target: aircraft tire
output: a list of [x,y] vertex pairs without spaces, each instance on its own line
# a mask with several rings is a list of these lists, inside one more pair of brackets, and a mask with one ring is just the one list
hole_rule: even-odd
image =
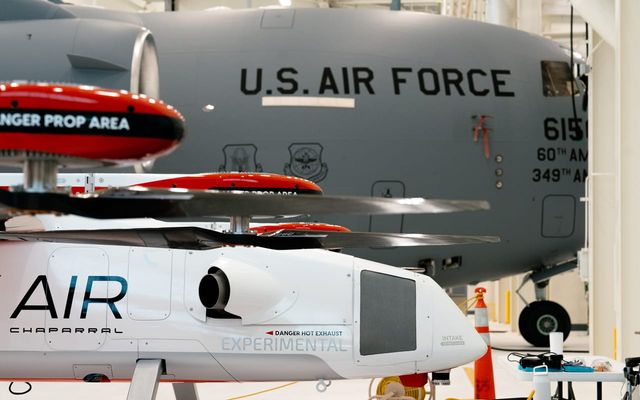
[[521,334],[525,340],[534,346],[548,348],[549,344],[548,334],[552,332],[562,332],[565,340],[567,339],[571,330],[571,322],[570,317],[566,310],[560,304],[550,301],[534,301],[522,310],[519,317],[519,329]]

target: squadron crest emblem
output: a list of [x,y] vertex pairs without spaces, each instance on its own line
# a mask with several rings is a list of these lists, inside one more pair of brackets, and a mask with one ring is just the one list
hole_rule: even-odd
[[263,172],[262,164],[257,163],[257,146],[250,144],[231,144],[223,147],[224,163],[219,166],[219,172]]
[[288,163],[285,163],[284,170],[284,174],[294,176],[310,180],[314,182],[320,182],[326,178],[328,171],[328,167],[326,163],[322,162],[322,156],[323,148],[321,144],[317,143],[294,143],[289,146],[290,159]]

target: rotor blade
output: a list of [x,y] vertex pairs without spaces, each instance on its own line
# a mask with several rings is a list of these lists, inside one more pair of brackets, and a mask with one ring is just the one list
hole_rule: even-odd
[[254,246],[280,250],[322,248],[328,249],[370,247],[390,247],[473,244],[499,242],[499,238],[488,236],[428,235],[419,234],[342,232],[306,231],[289,230],[266,236],[251,234],[238,234],[224,233],[197,227],[170,227],[168,228],[148,228],[89,230],[67,230],[36,232],[0,232],[0,240],[111,245],[199,250],[216,248],[228,245]]
[[366,232],[317,231],[301,230],[283,230],[267,235],[271,237],[292,238],[315,238],[321,243],[323,248],[354,248],[377,247],[401,247],[424,246],[451,245],[477,244],[500,243],[500,237],[491,236],[449,235],[440,235],[409,233],[388,233]]
[[35,242],[64,243],[109,245],[143,247],[168,248],[180,249],[199,250],[221,247],[225,244],[217,241],[212,233],[218,233],[203,228],[189,227],[171,227],[169,228],[138,228],[91,230],[64,230],[29,232],[0,232],[0,240]]
[[0,203],[11,209],[43,212],[47,211],[102,219],[147,217],[160,219],[235,216],[278,216],[312,214],[350,214],[373,215],[400,214],[424,214],[484,210],[490,209],[487,201],[457,200],[439,200],[420,198],[393,198],[305,195],[286,195],[231,191],[189,191],[181,189],[152,189],[133,187],[110,189],[90,194],[71,195],[60,193],[40,193],[0,191]]
[[204,250],[218,248],[227,245],[234,245],[255,246],[280,250],[315,248],[323,248],[317,238],[293,237],[264,237],[253,234],[236,234],[224,233],[197,227],[170,227],[168,228],[139,228],[95,230],[67,230],[32,232],[0,232],[0,240],[35,242],[89,244],[146,247],[194,250]]

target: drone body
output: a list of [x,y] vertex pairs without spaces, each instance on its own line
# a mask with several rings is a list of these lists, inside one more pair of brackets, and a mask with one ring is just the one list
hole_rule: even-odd
[[[420,373],[450,368],[474,360],[486,351],[485,344],[442,289],[426,276],[325,250],[301,250],[281,251],[252,247],[226,247],[203,251],[150,248],[40,243],[4,243],[2,247],[4,261],[0,267],[0,291],[4,296],[0,308],[0,379],[93,380],[130,380],[139,359],[163,359],[165,381],[262,381],[291,379],[306,380],[352,378]],[[224,277],[219,287],[203,278],[215,275]]]

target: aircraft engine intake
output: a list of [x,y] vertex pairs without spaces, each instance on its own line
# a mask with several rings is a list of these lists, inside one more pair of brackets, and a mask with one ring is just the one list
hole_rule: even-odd
[[[0,52],[4,53],[15,52],[7,64],[2,79],[9,81],[26,80],[30,81],[63,82],[78,84],[97,85],[105,88],[126,90],[133,93],[144,94],[155,98],[159,97],[159,81],[158,58],[154,38],[150,31],[140,26],[125,22],[67,17],[47,20],[25,20],[0,26]],[[47,59],[46,68],[43,66],[42,59]]]
[[201,279],[199,286],[199,297],[202,304],[208,309],[219,310],[223,310],[228,302],[230,294],[230,288],[229,281],[224,272],[216,268],[214,268],[206,275]]
[[200,262],[200,257],[205,257],[210,253],[204,252],[191,252],[187,260],[187,285],[185,289],[188,298],[187,305],[193,316],[202,321],[208,318],[240,318],[243,324],[252,325],[270,323],[275,319],[288,316],[288,312],[298,297],[299,289],[296,284],[287,280],[289,273],[287,267],[279,263],[260,261],[260,258],[246,257],[242,248],[230,247],[219,250],[221,254],[212,260],[207,257],[206,264]]

